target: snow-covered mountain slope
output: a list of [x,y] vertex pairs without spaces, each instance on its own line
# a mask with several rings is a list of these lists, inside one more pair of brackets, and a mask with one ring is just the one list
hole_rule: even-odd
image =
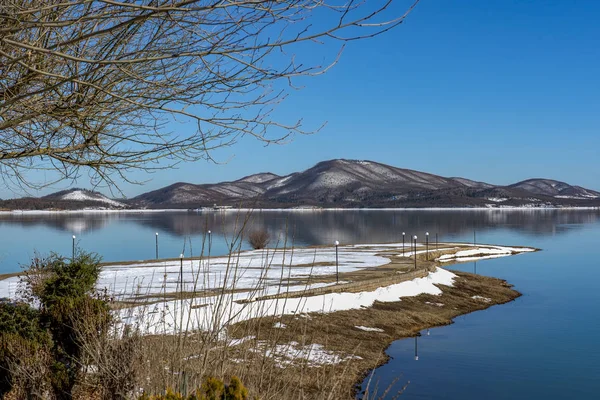
[[450,178],[468,187],[475,188],[482,188],[480,189],[491,188],[495,186],[484,182],[474,181],[469,179],[457,177]]
[[126,207],[126,204],[109,198],[97,192],[83,189],[69,189],[71,190],[62,191],[43,197],[46,200],[55,200],[71,202],[90,202],[99,203],[99,205],[121,208]]
[[600,192],[595,191],[577,186],[570,185],[564,182],[548,179],[529,179],[509,186],[509,187],[529,192],[533,194],[567,199],[582,199],[580,200],[600,198]]
[[251,175],[232,182],[198,185],[179,183],[132,198],[133,206],[156,207],[198,207],[223,204],[251,206],[284,207],[304,205],[315,205],[345,207],[370,206],[378,207],[467,206],[526,206],[555,205],[559,202],[568,204],[596,198],[600,193],[561,182],[548,180],[528,180],[509,186],[499,186],[458,177],[448,178],[408,169],[399,168],[371,161],[338,159],[321,162],[304,171],[283,176],[267,173]]
[[99,193],[80,189],[59,192],[41,199],[26,199],[0,202],[0,207],[17,208],[32,204],[36,209],[40,208],[36,202],[49,200],[61,203],[47,206],[67,208],[84,207],[182,208],[196,208],[223,205],[264,208],[312,207],[316,206],[329,207],[501,207],[600,206],[600,192],[549,179],[531,179],[507,186],[499,186],[458,177],[449,178],[423,172],[395,167],[371,161],[338,159],[321,162],[306,170],[282,176],[267,172],[246,176],[238,180],[211,184],[196,184],[181,182],[119,202],[108,198]]
[[256,174],[250,175],[240,179],[236,182],[261,183],[273,180],[273,179],[280,178],[280,176],[272,173],[260,173]]
[[531,180],[508,186],[499,186],[458,177],[448,178],[418,171],[399,168],[371,161],[338,159],[321,162],[306,170],[285,176],[263,173],[247,176],[236,181],[211,184],[195,185],[187,183],[179,183],[132,198],[133,206],[154,207],[199,207],[225,204],[264,207],[324,206],[345,207],[369,206],[373,207],[474,206],[482,207],[497,206],[542,206],[577,203],[584,199],[596,199],[597,192],[555,181],[545,180]]
[[389,192],[389,196],[410,190],[432,190],[465,185],[454,180],[416,171],[398,168],[370,161],[340,160],[322,162],[307,170],[281,177],[274,174],[264,173],[248,176],[237,181],[214,184],[195,185],[182,183],[176,184],[138,196],[132,200],[142,205],[165,204],[189,204],[202,201],[204,205],[226,201],[247,200],[257,198],[288,201],[285,199],[321,199],[327,201],[341,201],[356,202],[376,192]]

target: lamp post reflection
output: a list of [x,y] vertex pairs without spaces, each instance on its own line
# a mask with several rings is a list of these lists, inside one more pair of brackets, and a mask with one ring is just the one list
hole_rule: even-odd
[[419,360],[418,351],[418,337],[422,335],[421,334],[419,331],[415,336],[415,340],[414,355],[415,361],[417,361]]

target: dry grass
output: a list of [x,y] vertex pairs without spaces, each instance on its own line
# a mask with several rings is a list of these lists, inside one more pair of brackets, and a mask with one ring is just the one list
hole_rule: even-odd
[[[199,350],[207,338],[201,333],[191,335],[182,353],[189,387],[198,382],[207,370],[216,371],[223,376],[238,375],[253,394],[263,399],[352,399],[356,394],[357,386],[371,370],[387,361],[385,350],[394,340],[413,336],[423,329],[450,324],[454,317],[511,301],[521,295],[503,280],[466,273],[457,272],[458,277],[453,287],[442,286],[444,292],[438,296],[424,294],[414,297],[408,297],[396,302],[376,303],[370,308],[329,313],[314,313],[306,315],[261,318],[242,322],[228,327],[228,338],[247,339],[238,345],[228,346],[224,341],[206,351]],[[348,360],[337,364],[313,365],[304,358],[299,358],[288,364],[281,365],[281,358],[273,357],[269,352],[293,342],[304,344],[319,344],[326,350]],[[143,339],[154,358],[150,365],[158,366],[151,375],[157,389],[169,384],[170,371],[163,367],[168,363],[161,355],[172,354],[178,343],[175,336],[157,336]],[[384,332],[369,332],[357,329],[356,326],[377,327]],[[472,295],[490,298],[489,302],[473,299]],[[445,304],[440,307],[427,302]]]

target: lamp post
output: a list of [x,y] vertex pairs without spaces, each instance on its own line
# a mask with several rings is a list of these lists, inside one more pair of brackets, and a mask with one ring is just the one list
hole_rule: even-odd
[[402,254],[404,257],[405,253],[405,232],[402,232],[403,246],[402,245],[403,252]]
[[436,231],[436,251],[438,251],[438,234]]
[[159,257],[159,252],[158,237],[159,235],[157,231],[155,234],[155,256],[157,260]]
[[[180,305],[180,333],[182,332],[183,326],[183,312],[184,314],[183,307],[184,298],[183,294],[184,290],[183,289],[183,263],[184,253],[180,254],[180,294],[181,292],[180,298],[181,296]],[[181,334],[180,337],[181,339]]]
[[72,260],[76,259],[75,258],[75,243],[76,237],[74,234],[72,237]]
[[183,292],[183,263],[184,253],[180,254],[180,288],[182,294]]
[[413,238],[414,242],[414,257],[415,271],[417,268],[417,237],[416,234]]
[[335,247],[336,259],[336,284],[339,283],[339,264],[338,251],[339,241],[336,240],[334,243]]
[[212,234],[211,230],[208,230],[208,256],[209,258],[211,253],[212,239]]
[[429,232],[426,232],[426,260],[429,261],[428,244]]

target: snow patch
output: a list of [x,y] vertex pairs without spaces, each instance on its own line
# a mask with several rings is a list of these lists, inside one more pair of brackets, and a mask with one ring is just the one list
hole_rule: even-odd
[[355,326],[355,328],[363,331],[372,332],[384,332],[384,330],[379,328],[370,327],[362,326]]
[[498,246],[481,246],[474,249],[462,250],[452,254],[446,254],[441,256],[436,260],[442,262],[459,261],[463,261],[504,256],[506,256],[518,253],[536,251],[532,248],[522,248]]
[[278,367],[283,368],[289,365],[306,363],[308,367],[318,367],[324,365],[333,365],[354,359],[363,359],[355,355],[346,355],[342,353],[324,349],[323,345],[319,344],[312,344],[303,346],[293,341],[287,344],[277,345],[273,348],[263,350],[259,347],[256,352],[264,351],[265,355],[273,359]]
[[247,341],[253,340],[257,337],[253,336],[247,336],[242,338],[236,339],[230,339],[228,343],[229,347],[234,347],[242,344]]
[[489,303],[493,300],[490,298],[484,297],[482,296],[477,295],[470,297],[473,299],[487,303]]
[[96,195],[80,190],[75,190],[60,197],[62,200],[73,201],[96,201],[101,202],[117,207],[124,207],[124,204],[108,198],[102,195]]

